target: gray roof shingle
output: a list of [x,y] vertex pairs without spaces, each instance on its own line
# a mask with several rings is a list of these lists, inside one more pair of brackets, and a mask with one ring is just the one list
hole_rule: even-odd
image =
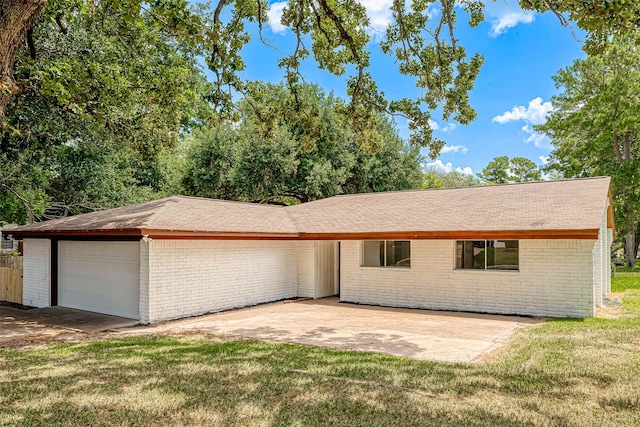
[[91,234],[112,235],[131,234],[177,235],[187,238],[193,235],[226,237],[319,238],[359,237],[406,234],[406,237],[443,238],[452,233],[498,233],[516,232],[542,235],[556,231],[571,231],[590,230],[590,234],[599,229],[609,193],[610,177],[473,187],[343,195],[287,207],[180,196],[175,196],[150,202],[22,226],[11,230],[16,237]]

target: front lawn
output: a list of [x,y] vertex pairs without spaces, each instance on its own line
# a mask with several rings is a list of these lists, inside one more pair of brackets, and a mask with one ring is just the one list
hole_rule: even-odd
[[598,425],[640,426],[640,276],[615,276],[614,289],[628,286],[623,302],[623,317],[615,319],[557,320],[520,330],[508,346],[489,361],[479,365],[424,362],[384,355],[330,350],[304,346],[235,340],[206,336],[128,338],[58,345],[34,350],[0,350],[0,425],[342,425],[346,426],[363,425],[458,425],[462,426],[539,425],[577,426]]
[[640,274],[636,273],[616,273],[614,277],[613,276],[611,291],[617,293],[635,289],[640,291]]

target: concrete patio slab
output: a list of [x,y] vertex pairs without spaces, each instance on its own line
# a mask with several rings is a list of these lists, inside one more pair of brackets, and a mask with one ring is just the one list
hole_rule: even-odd
[[505,342],[518,327],[538,323],[542,320],[523,317],[392,308],[341,303],[336,297],[294,303],[260,306],[253,308],[213,314],[120,331],[123,334],[158,333],[200,330],[220,334],[333,348],[386,353],[415,359],[448,362],[473,362]]

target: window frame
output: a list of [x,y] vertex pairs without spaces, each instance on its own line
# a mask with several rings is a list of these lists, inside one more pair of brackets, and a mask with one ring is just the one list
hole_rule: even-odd
[[[480,272],[519,273],[521,268],[520,261],[520,239],[455,239],[453,247],[453,270],[457,272]],[[496,241],[514,241],[518,242],[518,261],[517,268],[513,269],[505,269],[487,268],[488,242],[494,242]],[[474,241],[484,242],[484,268],[463,268],[457,267],[457,246],[459,242],[476,242]]]
[[[404,269],[406,270],[411,269],[411,240],[391,240],[372,239],[368,240],[361,240],[360,249],[360,268],[379,268]],[[386,265],[387,261],[387,242],[409,242],[409,266],[399,265]],[[365,257],[365,242],[382,242],[384,250],[383,257],[383,265],[377,266],[370,266],[364,265]]]

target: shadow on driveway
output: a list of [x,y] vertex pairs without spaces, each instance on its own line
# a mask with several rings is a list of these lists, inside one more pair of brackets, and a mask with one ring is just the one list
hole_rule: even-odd
[[54,307],[27,309],[17,308],[6,306],[0,306],[0,347],[12,346],[17,343],[26,344],[30,342],[69,335],[92,334],[135,325],[137,321],[130,319],[60,307]]
[[248,309],[224,312],[117,331],[117,335],[132,335],[173,333],[177,334],[195,331],[249,338],[309,345],[339,349],[378,352],[417,359],[447,362],[466,362],[481,361],[483,356],[503,345],[518,328],[537,323],[542,320],[524,317],[478,314],[369,306],[341,303],[335,297],[289,304],[267,305]]

